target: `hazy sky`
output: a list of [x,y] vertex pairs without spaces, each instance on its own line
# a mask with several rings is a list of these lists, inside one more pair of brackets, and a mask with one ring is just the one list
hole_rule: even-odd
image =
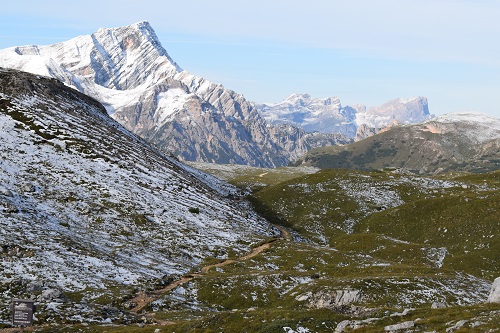
[[101,27],[115,27],[146,20],[151,23],[165,49],[182,68],[192,73],[220,83],[256,102],[278,102],[293,93],[308,93],[316,97],[338,96],[344,104],[361,104],[375,106],[398,97],[424,96],[428,98],[431,113],[440,114],[457,111],[475,111],[487,113],[500,117],[500,0],[328,0],[288,1],[274,0],[231,1],[227,0],[153,1],[149,0],[125,1],[121,0],[51,1],[31,1],[17,0],[0,5],[0,48],[29,44],[50,44],[93,32]]

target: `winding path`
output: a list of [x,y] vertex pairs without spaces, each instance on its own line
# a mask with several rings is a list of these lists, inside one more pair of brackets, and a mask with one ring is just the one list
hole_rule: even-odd
[[142,310],[150,303],[158,299],[167,292],[172,290],[177,287],[196,278],[199,278],[205,276],[209,273],[210,269],[220,267],[250,259],[260,254],[264,251],[270,248],[273,243],[281,239],[290,240],[291,237],[289,232],[284,227],[276,226],[280,231],[280,237],[270,239],[263,244],[255,248],[249,253],[235,259],[227,259],[219,263],[209,265],[202,267],[199,273],[189,274],[184,276],[161,289],[156,290],[150,293],[141,292],[135,297],[128,301],[132,303],[138,304],[132,309],[130,311],[137,314]]

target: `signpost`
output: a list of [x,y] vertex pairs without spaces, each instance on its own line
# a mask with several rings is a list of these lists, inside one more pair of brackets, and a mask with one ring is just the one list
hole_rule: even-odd
[[32,326],[33,322],[33,313],[37,310],[33,300],[13,299],[11,309],[12,307],[12,324],[15,326]]

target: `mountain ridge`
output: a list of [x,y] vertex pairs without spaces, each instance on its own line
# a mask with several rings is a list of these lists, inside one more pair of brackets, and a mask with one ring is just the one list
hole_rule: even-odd
[[[145,21],[133,25],[109,29],[105,27],[90,35],[81,36],[65,42],[46,46],[15,47],[0,51],[0,66],[29,71],[53,77],[100,101],[114,118],[130,130],[183,160],[270,166],[284,165],[302,155],[309,149],[315,146],[315,140],[309,140],[311,136],[298,128],[288,129],[295,142],[278,136],[283,129],[269,126],[250,102],[241,95],[220,85],[182,70],[168,55],[159,42],[151,26]],[[345,143],[350,141],[341,135],[329,136],[314,134],[314,139],[318,137],[330,144]]]
[[485,172],[498,170],[500,166],[500,120],[485,114],[475,113],[454,113],[437,117],[420,124],[392,127],[366,139],[341,147],[325,147],[312,150],[296,163],[324,168],[350,168],[366,170],[393,168],[424,174],[436,174],[455,171],[462,172]]
[[323,133],[339,132],[354,140],[357,136],[358,128],[367,127],[372,128],[378,131],[392,123],[405,124],[419,123],[431,118],[428,106],[428,100],[424,97],[398,98],[389,101],[380,106],[368,108],[363,105],[343,106],[339,97],[314,98],[309,94],[292,94],[280,102],[267,104],[256,104],[256,107],[265,119],[272,124],[291,124],[302,128],[307,132],[317,131]]

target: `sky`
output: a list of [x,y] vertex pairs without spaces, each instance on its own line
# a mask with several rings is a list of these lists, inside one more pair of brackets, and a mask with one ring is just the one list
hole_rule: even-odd
[[430,112],[436,115],[460,111],[476,111],[500,117],[500,0],[311,0],[305,1],[283,0],[218,0],[162,1],[90,0],[74,2],[63,0],[40,1],[16,0],[0,5],[0,48],[30,44],[52,44],[95,32],[98,28],[123,26],[145,20],[150,22],[163,46],[180,67],[194,74],[219,83],[258,103],[276,103],[294,93],[306,93],[319,98],[338,96],[344,105],[362,104],[369,107],[380,105],[392,99],[424,96],[428,98]]

